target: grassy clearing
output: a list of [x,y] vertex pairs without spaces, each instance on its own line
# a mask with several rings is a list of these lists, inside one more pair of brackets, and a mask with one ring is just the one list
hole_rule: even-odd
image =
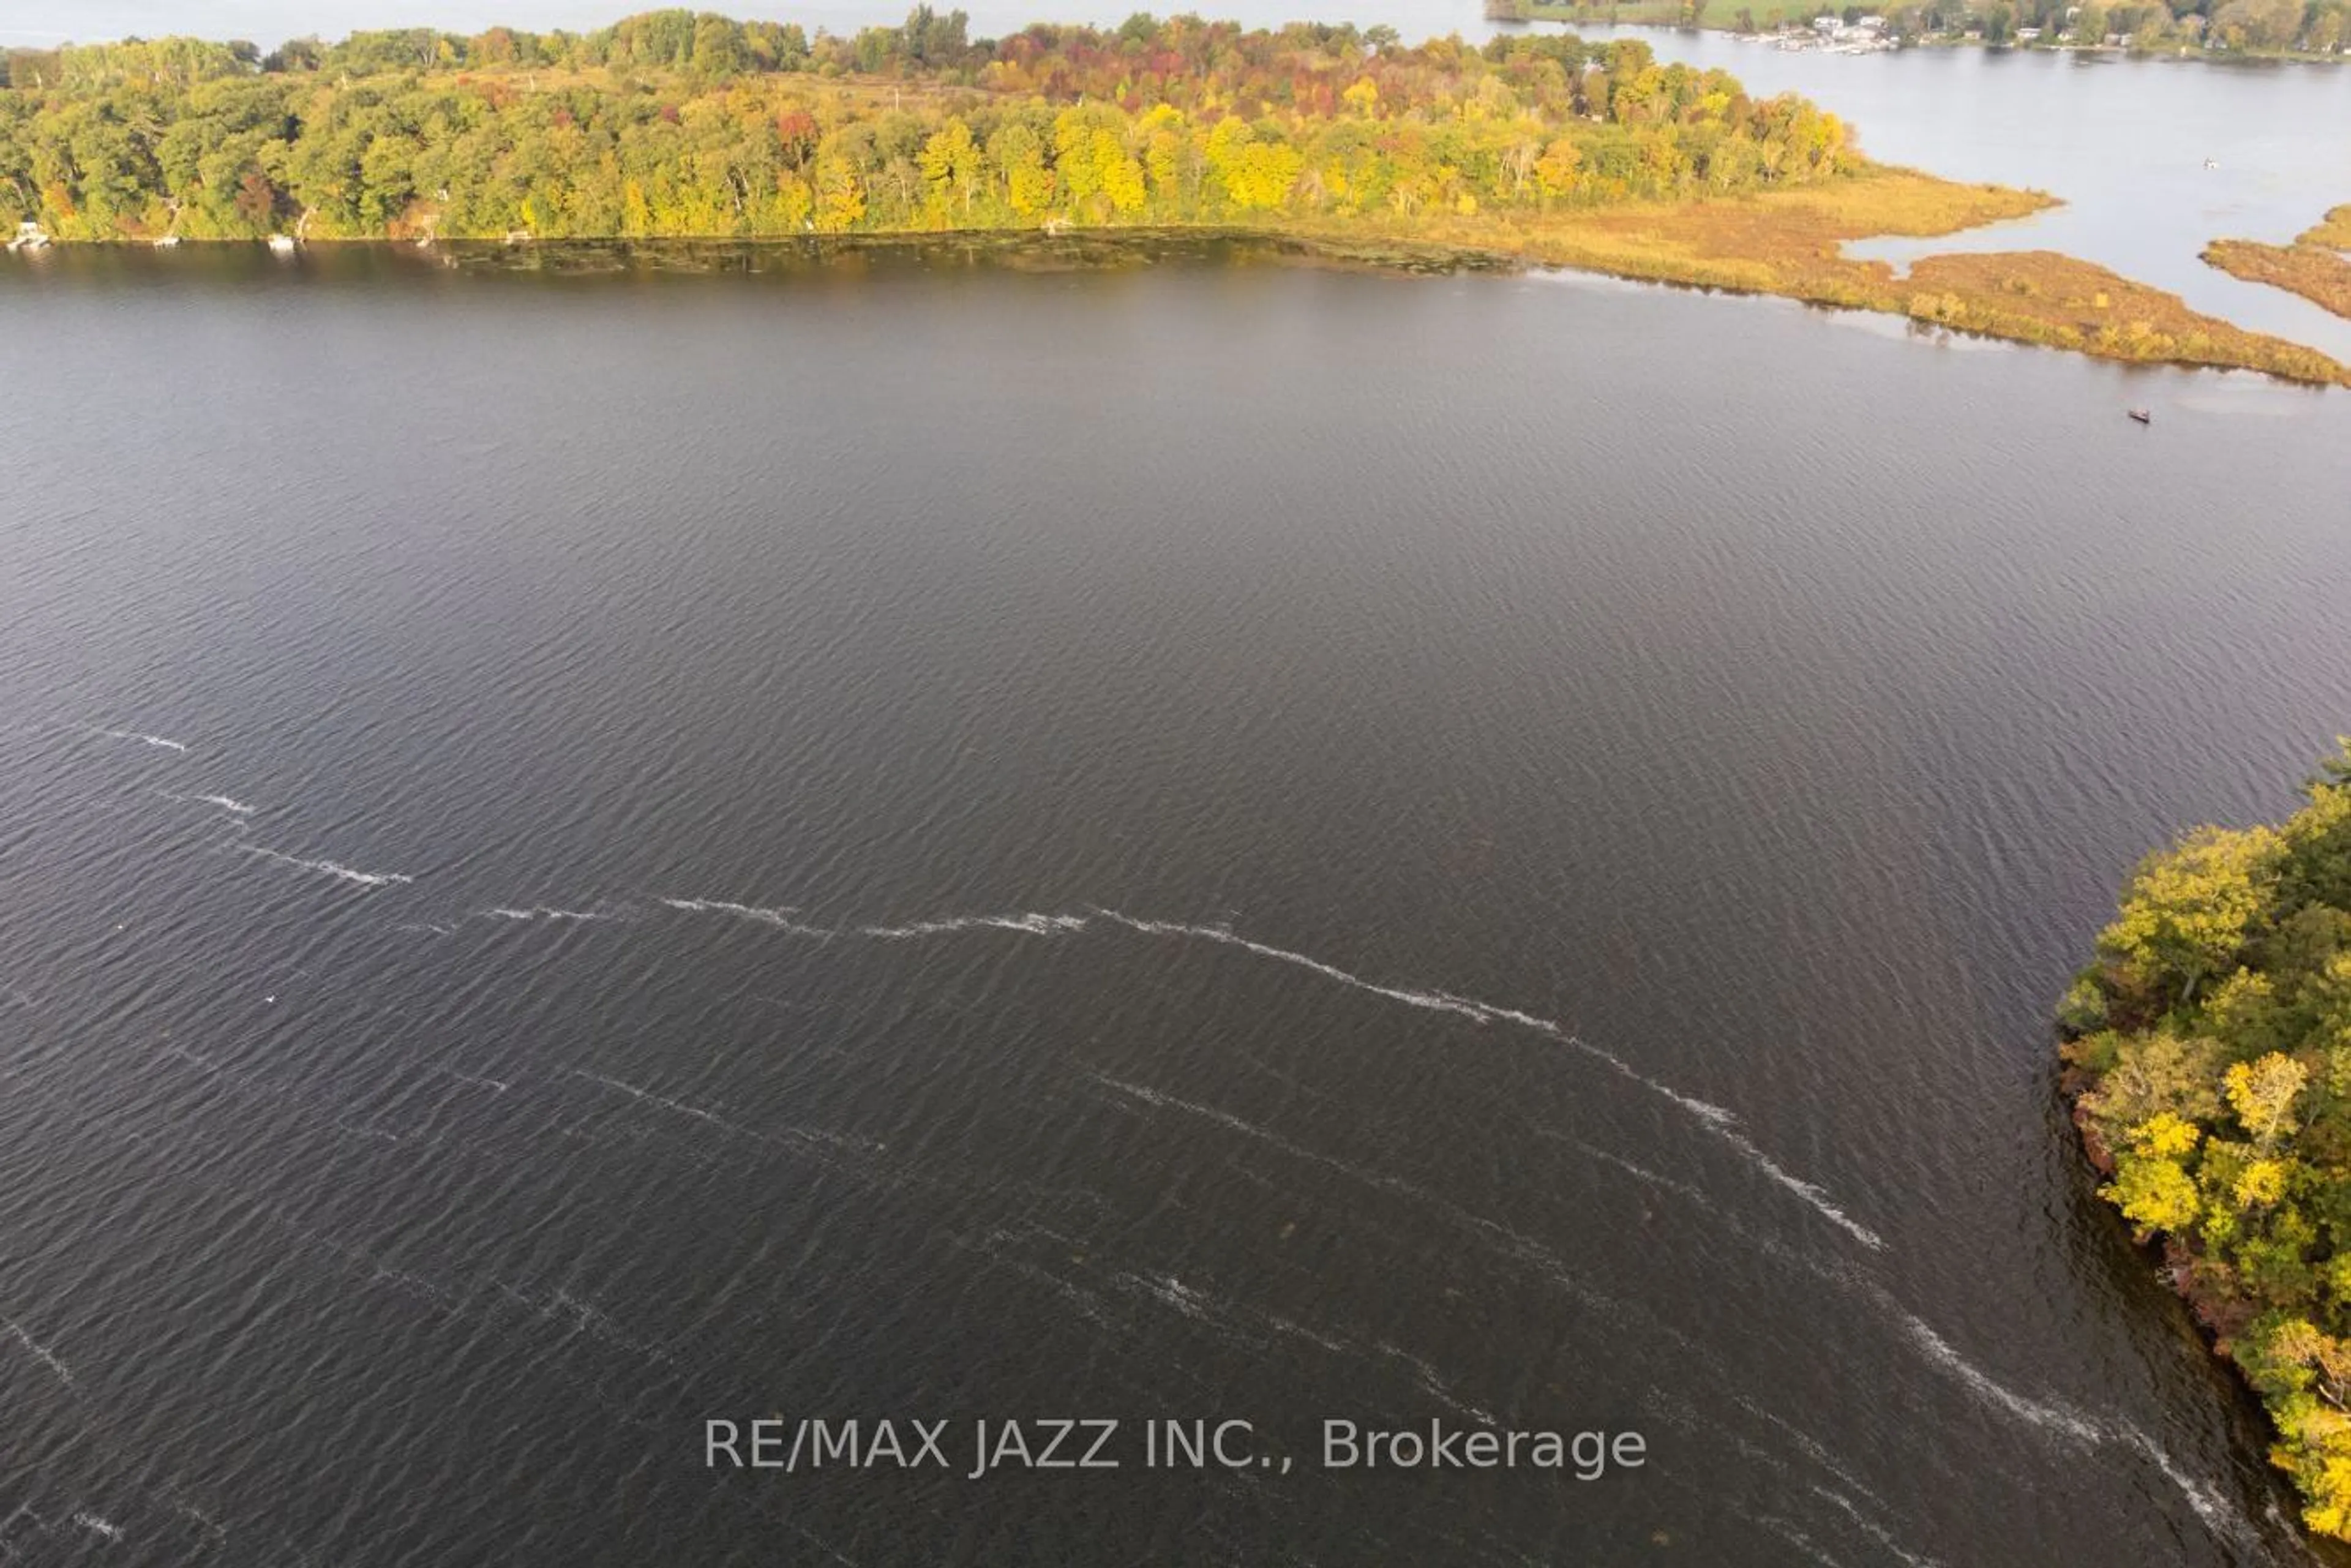
[[2351,250],[2351,203],[2332,208],[2318,224],[2297,237],[2296,243],[2300,245],[2323,246],[2341,250]]
[[2305,383],[2351,385],[2351,370],[2313,350],[2194,312],[2178,296],[2136,283],[2098,266],[2050,251],[1936,255],[1920,260],[1903,277],[1886,263],[1846,256],[1845,242],[1877,235],[1931,237],[2032,213],[2054,203],[2038,193],[1949,182],[1906,170],[1881,169],[1844,181],[1750,196],[1671,204],[1641,204],[1547,214],[1424,217],[1409,230],[1413,238],[1634,278],[1785,296],[1817,304],[1895,314],[1966,332],[2065,349],[2130,362],[2252,369]]
[[2244,239],[2216,239],[2200,255],[2210,264],[2243,280],[2280,287],[2302,296],[2335,314],[2351,319],[2351,204],[2331,209],[2319,223],[2299,235],[2292,245],[2280,246]]
[[2243,240],[2225,239],[2213,242],[2201,254],[2204,261],[2243,280],[2280,287],[2303,296],[2336,315],[2351,319],[2351,260],[2337,249],[2300,242],[2284,247]]
[[2351,385],[2351,370],[2315,350],[2277,337],[2252,332],[2190,309],[2179,296],[2132,281],[2098,266],[2050,251],[1983,255],[1943,255],[1925,258],[1910,273],[1908,315],[1946,325],[2130,361],[2256,369],[2305,383]]

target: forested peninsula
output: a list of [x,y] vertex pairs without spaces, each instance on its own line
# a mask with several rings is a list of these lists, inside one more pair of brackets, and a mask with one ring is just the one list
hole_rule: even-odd
[[277,47],[176,38],[8,52],[0,101],[0,222],[66,242],[214,241],[802,239],[988,231],[1230,230],[1364,251],[1385,246],[1782,296],[2126,360],[2255,368],[2304,382],[2351,383],[2351,371],[2316,351],[2191,312],[2178,298],[2052,253],[1930,256],[1906,274],[1844,256],[1845,241],[1875,235],[1934,235],[2036,210],[2048,197],[1870,164],[1838,118],[1793,95],[1756,99],[1727,73],[1658,63],[1646,44],[1559,35],[1404,45],[1392,29],[1301,24],[1272,32],[1186,17],[1136,16],[1114,30],[1040,25],[996,41],[971,38],[963,15],[923,8],[900,26],[839,35],[678,10],[649,12],[593,33],[383,31]]
[[2101,1190],[2147,1239],[2161,1242],[2171,1280],[2262,1399],[2278,1433],[2272,1458],[2294,1478],[2312,1531],[2351,1541],[2351,738],[2308,785],[2306,805],[2278,828],[2201,829],[2143,863],[2059,1011],[2066,1085],[2091,1161],[2111,1178]]

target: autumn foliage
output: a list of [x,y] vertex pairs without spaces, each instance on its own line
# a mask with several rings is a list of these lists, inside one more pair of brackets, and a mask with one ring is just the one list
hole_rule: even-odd
[[2351,319],[2351,204],[2336,207],[2289,246],[2274,246],[2244,239],[2221,239],[2212,242],[2202,254],[2203,260],[2241,279],[2282,287],[2299,294],[2339,316]]
[[924,9],[904,25],[841,37],[681,12],[651,13],[591,35],[381,33],[257,58],[249,48],[172,40],[65,50],[0,94],[0,223],[39,222],[58,238],[249,238],[298,228],[304,236],[762,237],[816,233],[1198,224],[1544,211],[1793,186],[1832,179],[1860,165],[1842,122],[1797,98],[1752,99],[1727,74],[1658,64],[1641,43],[1591,46],[1566,35],[1403,47],[1384,30],[1300,25],[1273,33],[1196,19],[1135,20],[1116,30],[1038,26],[997,42],[968,41],[962,16]]
[[2351,740],[2310,785],[2308,803],[2279,828],[2202,829],[2142,865],[2060,1012],[2081,1122],[2114,1171],[2104,1193],[2141,1232],[2167,1239],[2180,1282],[2265,1402],[2279,1433],[2273,1458],[2294,1477],[2313,1531],[2351,1540]]

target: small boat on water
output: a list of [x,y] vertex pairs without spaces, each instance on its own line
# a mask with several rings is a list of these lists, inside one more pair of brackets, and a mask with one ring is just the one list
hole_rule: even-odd
[[152,243],[153,248],[163,249],[178,247],[182,242],[181,237],[174,235],[167,235],[154,239]]
[[2151,412],[2146,409],[2135,408],[2127,411],[2127,416],[2132,420],[2143,425],[2151,424]]
[[22,251],[37,251],[47,248],[51,243],[49,237],[35,222],[21,223],[16,236],[7,242],[6,249],[11,255]]
[[280,255],[290,255],[296,250],[298,242],[291,236],[281,234],[270,235],[266,243],[272,251]]

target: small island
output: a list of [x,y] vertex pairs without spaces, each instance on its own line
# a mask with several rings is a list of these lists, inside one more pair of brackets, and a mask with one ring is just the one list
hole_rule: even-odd
[[278,47],[176,38],[8,52],[0,103],[0,224],[30,244],[265,242],[284,252],[323,242],[821,241],[859,236],[1207,233],[1267,237],[1352,260],[1557,266],[1905,316],[1920,324],[2144,362],[2255,369],[2308,383],[2351,384],[2351,370],[2314,350],[2193,312],[2179,298],[2053,252],[1930,256],[1907,272],[1844,255],[1845,242],[1875,235],[1936,236],[2051,205],[2045,194],[1950,182],[1869,162],[1840,119],[1796,95],[1755,98],[1728,73],[1659,63],[1646,44],[1547,35],[1403,44],[1390,28],[1299,24],[1277,31],[1139,15],[1114,30],[1040,24],[998,41],[972,39],[964,15],[923,7],[903,24],[841,36],[679,10],[650,12],[591,33],[382,31]]
[[2109,1179],[2101,1190],[2147,1242],[2160,1245],[2170,1281],[2262,1400],[2278,1434],[2273,1459],[2294,1477],[2314,1532],[2351,1541],[2351,738],[2308,785],[2308,803],[2278,828],[2200,829],[2139,866],[2111,924],[2059,1009],[2065,1085],[2090,1161]]
[[2297,293],[2335,314],[2351,319],[2351,204],[2331,209],[2320,223],[2302,234],[2289,246],[2274,246],[2244,239],[2216,239],[2202,254],[2202,260],[2243,280],[2273,286]]

